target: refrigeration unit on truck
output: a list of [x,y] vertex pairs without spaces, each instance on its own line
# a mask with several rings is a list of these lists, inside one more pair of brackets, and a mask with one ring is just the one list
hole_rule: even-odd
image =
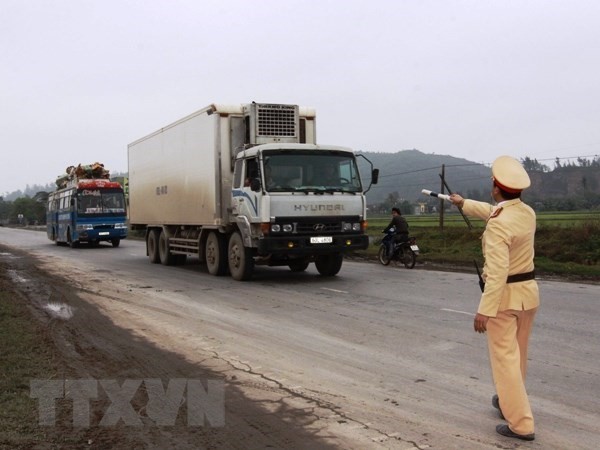
[[[282,104],[253,103],[238,105],[213,104],[128,145],[130,205],[129,216],[131,229],[145,229],[147,255],[151,262],[168,265],[185,263],[187,255],[197,255],[213,275],[231,274],[236,281],[250,279],[256,265],[287,266],[293,271],[304,271],[312,261],[321,275],[332,276],[339,272],[345,252],[367,248],[366,221],[366,200],[355,153],[350,148],[316,144],[314,109]],[[369,185],[377,182],[378,171],[370,163]]]

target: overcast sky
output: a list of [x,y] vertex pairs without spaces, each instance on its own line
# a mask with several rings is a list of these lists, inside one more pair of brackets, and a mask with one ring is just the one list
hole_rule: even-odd
[[426,153],[446,154],[488,163],[501,154],[540,159],[600,154],[600,1],[596,0],[365,0],[94,0],[0,0],[0,194],[52,181],[70,165],[99,161],[112,171],[127,171],[127,144],[211,103],[287,102],[317,109],[317,136],[319,143],[349,146],[357,150],[391,152],[415,148]]

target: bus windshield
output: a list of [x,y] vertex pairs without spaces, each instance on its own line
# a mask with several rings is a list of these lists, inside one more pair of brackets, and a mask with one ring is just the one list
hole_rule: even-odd
[[125,201],[123,193],[121,189],[101,189],[93,188],[91,189],[80,189],[77,193],[77,213],[81,216],[106,215],[125,215]]
[[313,192],[342,192],[355,193],[362,192],[362,187],[354,155],[345,152],[321,150],[315,151],[295,151],[287,150],[283,151],[276,150],[263,152],[264,182],[265,191],[274,192],[286,192],[290,191]]

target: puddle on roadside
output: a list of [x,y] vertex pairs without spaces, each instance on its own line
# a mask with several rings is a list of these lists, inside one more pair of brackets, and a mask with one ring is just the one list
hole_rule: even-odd
[[0,252],[0,257],[2,257],[8,259],[18,259],[22,257],[18,256],[17,256],[9,252]]
[[27,283],[30,281],[29,280],[20,275],[17,270],[13,269],[8,269],[7,272],[9,276],[13,282],[23,283]]
[[54,317],[65,320],[68,320],[74,316],[73,309],[69,305],[62,303],[49,303],[43,307]]

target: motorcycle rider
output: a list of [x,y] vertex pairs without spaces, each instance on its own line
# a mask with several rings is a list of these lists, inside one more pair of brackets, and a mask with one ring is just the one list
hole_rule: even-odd
[[393,227],[395,230],[395,234],[392,239],[383,238],[386,240],[387,254],[390,258],[393,254],[394,243],[399,243],[408,241],[409,228],[406,219],[402,217],[400,209],[394,206],[391,211],[392,217],[391,221],[387,227],[382,231],[385,233],[389,232]]

